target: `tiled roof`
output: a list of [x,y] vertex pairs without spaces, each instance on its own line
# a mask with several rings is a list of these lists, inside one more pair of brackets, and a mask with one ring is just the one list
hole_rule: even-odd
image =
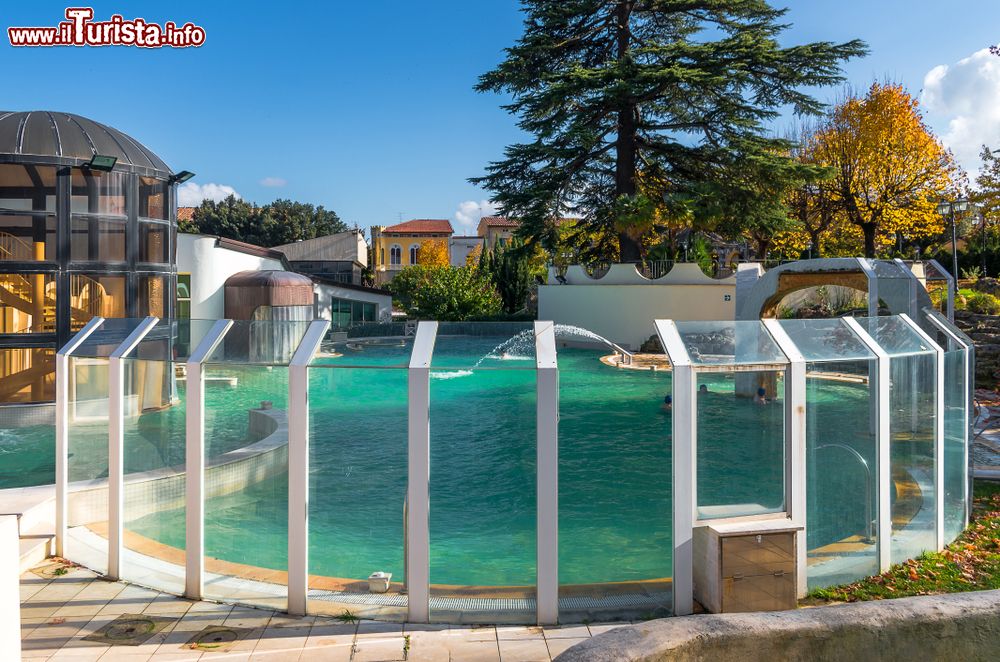
[[194,215],[195,207],[177,207],[177,221],[183,221],[192,220]]
[[481,222],[483,222],[490,227],[511,227],[515,228],[520,226],[519,221],[507,217],[499,216],[485,216],[481,218]]
[[428,219],[414,219],[392,226],[386,227],[383,232],[388,233],[411,234],[453,234],[453,229],[449,220]]

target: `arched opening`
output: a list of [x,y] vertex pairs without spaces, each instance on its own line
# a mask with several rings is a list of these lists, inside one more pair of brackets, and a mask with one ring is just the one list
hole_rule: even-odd
[[401,263],[401,246],[395,244],[390,247],[390,266],[399,266]]

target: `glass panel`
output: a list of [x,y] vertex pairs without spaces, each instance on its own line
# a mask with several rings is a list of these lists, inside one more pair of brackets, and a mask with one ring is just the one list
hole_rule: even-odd
[[432,361],[432,367],[452,369],[491,369],[512,370],[516,369],[535,370],[535,342],[533,325],[529,323],[441,322],[439,326]]
[[[205,422],[206,464],[205,491],[206,597],[282,609],[287,606],[287,448],[287,408],[288,370],[284,367],[212,362],[205,366]],[[178,518],[177,531],[183,536],[183,527]]]
[[273,321],[265,320],[249,321],[235,321],[209,359],[209,363],[230,363],[276,365],[288,363],[309,325],[309,321]]
[[56,220],[53,216],[35,215],[0,215],[0,260],[13,261],[29,261],[56,260]]
[[71,246],[70,255],[72,261],[109,262],[124,262],[126,258],[126,223],[122,221],[92,217],[82,217],[74,216],[71,222]]
[[[0,348],[0,404],[19,403],[50,402],[54,400],[55,370],[53,347],[37,347],[33,348]],[[22,454],[16,442],[9,444],[5,438],[0,444],[0,466],[4,467],[0,472],[0,490],[5,483],[3,476],[9,468],[5,464],[8,453]],[[15,433],[17,425],[10,425],[7,430],[0,431],[0,439],[8,432]]]
[[862,326],[890,356],[897,356],[912,353],[924,353],[933,351],[931,346],[908,324],[901,318],[897,316],[885,316],[876,318],[858,318],[858,321]]
[[[71,375],[68,414],[68,470],[69,476],[66,556],[97,572],[107,572],[108,503],[108,361],[106,357],[119,344],[110,342],[115,334],[126,331],[126,325],[113,325],[91,343],[83,347],[78,357],[71,357],[69,361]],[[138,324],[139,320],[119,320]]]
[[73,214],[97,214],[111,216],[126,216],[126,198],[127,178],[123,173],[111,172],[104,172],[74,168],[72,172],[72,187],[71,210]]
[[[672,545],[671,411],[663,406],[665,397],[671,393],[671,373],[665,356],[643,356],[643,369],[618,369],[601,361],[611,350],[562,347],[558,350],[559,380],[559,543],[560,622],[572,622],[619,618],[623,609],[638,613],[662,615],[671,609]],[[557,332],[557,341],[581,339]]]
[[169,289],[167,286],[168,276],[142,276],[139,280],[138,314],[154,316],[162,318],[166,316],[167,297]]
[[[778,322],[789,336],[805,359],[810,362],[835,361],[846,361],[852,359],[874,359],[874,355],[842,319],[789,319]],[[867,375],[867,365],[864,371]],[[843,366],[850,366],[848,362]]]
[[[186,441],[184,391],[176,379],[174,362],[131,358],[123,361],[126,379],[124,443],[125,482],[124,511],[124,546],[126,550],[122,560],[122,578],[147,586],[176,593],[184,592],[185,445]],[[151,339],[142,341],[149,349],[169,342],[169,338]]]
[[139,261],[146,263],[169,263],[168,238],[169,226],[164,224],[150,223],[140,223]]
[[785,511],[784,371],[698,373],[697,420],[697,508],[699,519],[708,519],[780,512]]
[[70,273],[70,296],[71,330],[78,330],[95,316],[110,318],[124,318],[126,313],[125,302],[126,276]]
[[706,321],[704,322],[676,322],[678,331],[687,348],[692,364],[696,366],[761,364],[783,364],[788,362],[780,349],[767,332],[762,323],[758,321]]
[[10,274],[0,273],[0,333],[55,333],[56,288],[55,276],[51,274]]
[[877,367],[874,360],[807,363],[806,399],[807,511],[808,589],[850,582],[878,573],[877,534],[877,403],[870,386]]
[[147,177],[139,177],[139,208],[138,213],[139,217],[165,220],[169,218],[167,204],[169,184],[164,180]]
[[[503,355],[498,348],[511,341],[512,335],[484,335],[500,327],[441,324],[435,346],[430,383],[430,460],[431,464],[430,503],[430,578],[432,595],[446,599],[431,608],[431,621],[454,621],[465,599],[482,598],[478,611],[491,621],[527,622],[535,617],[530,601],[535,597],[536,521],[536,393],[532,335],[523,347],[511,348],[511,360],[491,359],[491,370],[476,366],[482,357]],[[455,336],[460,328],[484,334]],[[520,365],[530,369],[504,369],[508,365]]]
[[[379,618],[403,620],[406,614],[404,521],[407,484],[407,370],[387,369],[400,364],[399,346],[369,345],[357,354],[374,367],[334,369],[332,360],[310,368],[310,440],[309,561],[310,613],[339,616],[347,610],[365,619],[377,613]],[[379,571],[391,574],[389,590],[383,594],[370,592],[368,576]]]
[[98,358],[106,358],[142,323],[143,319],[129,318],[106,319],[71,353],[75,357]]
[[0,209],[19,211],[43,211],[54,213],[56,209],[56,169],[50,166],[22,165],[5,164],[0,166]]
[[965,527],[965,519],[967,504],[966,481],[967,468],[966,459],[967,404],[968,399],[965,349],[956,348],[946,352],[944,359],[944,466],[944,515],[945,541],[949,542],[955,539]]

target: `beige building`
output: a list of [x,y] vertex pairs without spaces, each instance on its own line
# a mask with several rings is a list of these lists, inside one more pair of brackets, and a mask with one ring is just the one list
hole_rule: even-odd
[[477,234],[485,240],[485,245],[490,248],[495,248],[498,244],[502,246],[508,243],[512,238],[514,233],[519,226],[519,221],[501,216],[485,216],[481,218],[477,228]]

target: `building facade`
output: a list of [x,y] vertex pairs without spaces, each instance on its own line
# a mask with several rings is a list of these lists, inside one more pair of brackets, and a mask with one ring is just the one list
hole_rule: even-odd
[[356,229],[348,231],[273,247],[273,249],[284,254],[293,270],[307,275],[321,277],[330,281],[362,285],[362,273],[366,269],[368,260],[368,245],[361,230]]
[[518,221],[510,218],[499,216],[485,216],[480,219],[477,229],[478,236],[483,238],[486,247],[493,249],[498,246],[502,246],[510,242],[519,225]]
[[133,138],[113,128],[80,116],[64,113],[37,111],[29,112],[0,112],[0,404],[51,402],[54,398],[54,358],[56,350],[94,316],[112,318],[173,315],[175,283],[176,185],[178,179],[164,161]]
[[450,221],[434,219],[415,219],[391,226],[372,226],[371,231],[371,240],[374,268],[377,283],[389,282],[403,267],[419,264],[419,254],[422,246],[431,241],[443,242],[445,251],[449,250],[450,240],[454,233]]

